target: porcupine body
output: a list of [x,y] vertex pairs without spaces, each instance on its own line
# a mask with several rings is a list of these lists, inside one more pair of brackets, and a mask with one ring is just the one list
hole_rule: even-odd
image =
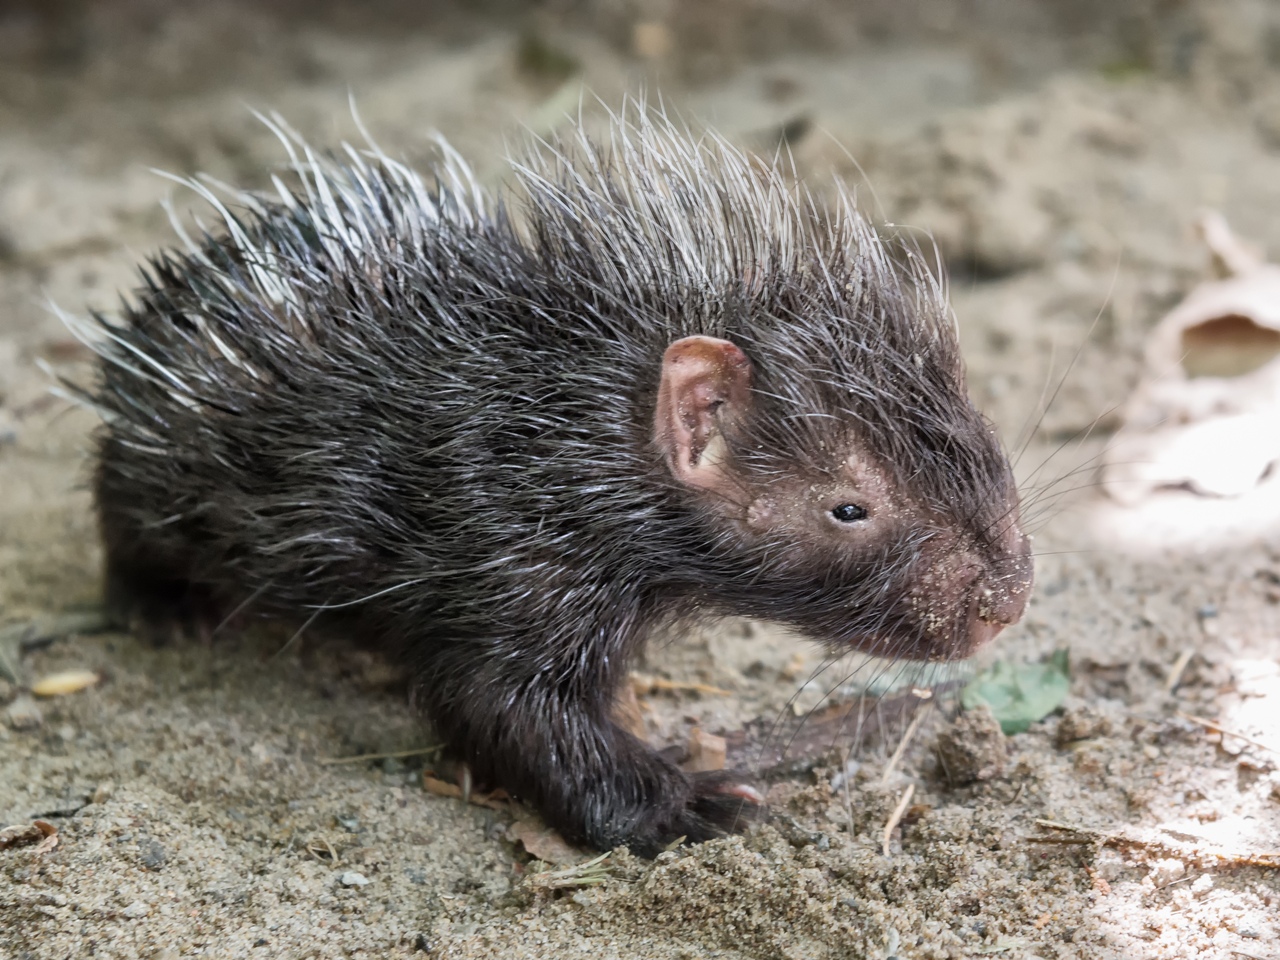
[[738,826],[756,796],[728,774],[687,775],[610,720],[611,705],[630,658],[657,624],[703,616],[744,615],[787,623],[831,647],[930,660],[962,657],[1022,613],[1032,576],[1006,456],[967,397],[952,319],[939,287],[909,248],[895,252],[847,204],[823,215],[776,167],[654,115],[616,120],[604,146],[575,130],[554,147],[534,147],[515,169],[516,188],[495,198],[449,152],[427,180],[375,150],[319,159],[287,134],[296,181],[269,194],[206,195],[224,217],[217,230],[151,261],[135,299],[117,318],[100,317],[102,365],[90,400],[103,414],[95,481],[110,605],[123,616],[148,620],[238,608],[303,624],[340,610],[345,629],[393,643],[414,672],[415,701],[477,781],[528,801],[570,840],[652,854],[677,837],[699,840]]

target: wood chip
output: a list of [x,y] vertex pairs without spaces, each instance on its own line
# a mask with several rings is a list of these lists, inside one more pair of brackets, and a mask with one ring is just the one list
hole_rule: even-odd
[[695,726],[690,732],[688,745],[689,757],[682,765],[682,769],[691,773],[719,771],[725,769],[726,762],[727,746],[725,738],[707,732]]
[[39,842],[33,852],[36,857],[42,856],[56,848],[60,842],[57,827],[43,820],[35,820],[34,825],[44,834],[44,838]]
[[90,670],[68,670],[44,676],[32,685],[31,692],[40,697],[53,697],[66,695],[78,692],[96,685],[101,679],[100,675]]

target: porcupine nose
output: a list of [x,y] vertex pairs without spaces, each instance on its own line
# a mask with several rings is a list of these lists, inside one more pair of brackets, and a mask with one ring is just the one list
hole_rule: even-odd
[[1011,526],[1001,538],[999,550],[985,573],[974,586],[971,601],[969,643],[970,650],[974,650],[993,639],[1003,628],[1021,619],[1031,595],[1034,577],[1030,540],[1015,526]]

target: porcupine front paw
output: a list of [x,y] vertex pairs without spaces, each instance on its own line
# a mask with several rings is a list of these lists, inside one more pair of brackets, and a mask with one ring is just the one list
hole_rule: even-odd
[[625,845],[635,854],[652,858],[676,841],[698,842],[741,831],[760,814],[764,798],[740,777],[729,772],[687,774],[634,735],[611,722],[600,722],[601,703],[588,697],[567,698],[536,683],[526,683],[508,695],[502,691],[509,678],[488,673],[473,680],[473,688],[419,680],[418,695],[439,736],[450,745],[452,755],[466,763],[476,783],[488,788],[499,787],[531,806],[568,841],[602,851]]
[[762,815],[764,799],[761,793],[746,783],[744,778],[728,771],[708,773],[685,774],[673,767],[666,771],[658,796],[649,795],[643,807],[635,814],[623,835],[592,837],[594,845],[603,848],[625,844],[635,854],[651,858],[677,842],[696,843],[743,831]]
[[690,844],[744,831],[750,823],[760,818],[764,811],[764,797],[760,792],[729,770],[688,775],[690,789],[687,801],[669,822],[657,825],[658,829],[652,834],[651,847],[644,855],[652,856],[681,838]]
[[128,604],[115,602],[108,609],[111,620],[117,629],[131,634],[150,646],[159,647],[191,642],[210,643],[217,620],[200,609],[199,605],[180,602],[168,603],[151,595],[141,595]]

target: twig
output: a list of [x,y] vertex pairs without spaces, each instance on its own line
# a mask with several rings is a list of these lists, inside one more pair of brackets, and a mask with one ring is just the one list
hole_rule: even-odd
[[436,753],[441,749],[441,745],[430,746],[401,751],[372,753],[334,758],[319,758],[315,761],[321,765],[337,765],[361,762],[370,760],[395,759]]
[[604,853],[586,862],[555,871],[543,871],[531,874],[525,882],[528,886],[550,890],[574,887],[596,886],[604,884],[610,877],[611,866],[603,862],[612,854]]
[[1081,839],[1075,840],[1063,837],[1030,837],[1028,841],[1038,843],[1094,843],[1100,846],[1135,847],[1151,852],[1175,856],[1184,859],[1212,860],[1227,865],[1243,865],[1274,869],[1280,868],[1280,851],[1270,851],[1252,854],[1238,854],[1197,847],[1190,850],[1176,844],[1155,840],[1146,840],[1119,833],[1110,833],[1086,827],[1037,818],[1033,822],[1038,826],[1067,833]]
[[894,770],[901,760],[910,741],[922,723],[925,713],[924,709],[917,709],[909,725],[894,752],[891,756],[881,778],[881,784],[887,784]]
[[1179,711],[1176,711],[1178,716],[1206,727],[1223,735],[1234,737],[1259,748],[1271,752],[1280,752],[1277,748],[1247,736],[1226,728],[1214,721]]
[[488,793],[483,793],[473,790],[467,768],[463,767],[464,772],[462,784],[451,783],[433,776],[430,771],[423,771],[422,782],[424,790],[432,795],[462,800],[466,804],[486,807],[490,809],[501,810],[509,809],[509,797],[504,790],[498,788]]
[[322,860],[321,853],[327,852],[332,863],[336,864],[340,862],[339,856],[333,845],[326,839],[322,837],[318,838],[314,838],[307,843],[304,848],[308,854],[312,856],[317,860]]
[[885,826],[883,833],[882,851],[885,857],[891,856],[890,843],[893,830],[898,826],[907,809],[914,792],[914,784],[909,784],[903,794]]
[[635,673],[631,673],[630,682],[635,693],[640,696],[659,691],[672,692],[693,692],[706,695],[725,696],[732,696],[732,691],[706,684],[695,682],[686,682],[674,681],[663,678]]
[[1182,650],[1172,666],[1164,685],[1164,692],[1171,695],[1180,683],[1182,676],[1195,653],[1193,647]]
[[[1115,835],[1091,828],[1040,818],[1036,818],[1033,822],[1039,826],[1049,829],[1057,830],[1081,836],[1090,841],[1105,842]],[[1055,838],[1030,838],[1034,840],[1044,839],[1053,842]],[[1055,842],[1063,842],[1059,837]]]

